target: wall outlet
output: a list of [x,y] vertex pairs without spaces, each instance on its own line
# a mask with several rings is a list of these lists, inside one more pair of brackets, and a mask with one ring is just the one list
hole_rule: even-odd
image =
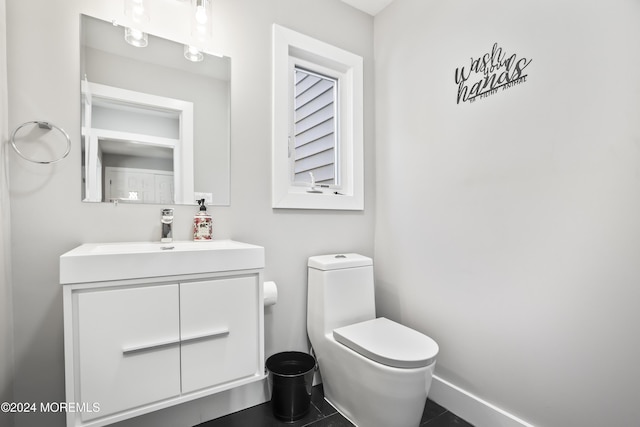
[[212,193],[199,192],[195,192],[194,194],[196,200],[205,199],[205,203],[208,207],[209,206],[213,203],[213,198]]

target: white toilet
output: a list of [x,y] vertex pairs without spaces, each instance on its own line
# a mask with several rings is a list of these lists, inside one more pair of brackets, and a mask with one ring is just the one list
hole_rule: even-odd
[[430,387],[438,346],[434,340],[416,331],[385,318],[376,318],[374,296],[373,263],[371,259],[357,254],[341,254],[309,257],[308,263],[308,287],[307,330],[321,373],[325,397],[335,408],[358,427],[414,427],[419,425]]

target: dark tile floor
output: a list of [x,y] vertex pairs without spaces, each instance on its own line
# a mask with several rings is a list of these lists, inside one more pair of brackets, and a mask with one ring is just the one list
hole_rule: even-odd
[[[320,427],[354,427],[351,423],[333,408],[329,403],[324,400],[322,384],[313,387],[310,412],[303,419],[293,422],[284,422],[277,419],[272,415],[270,401],[199,425],[196,427],[303,427],[307,426]],[[472,425],[431,400],[427,400],[420,425],[422,427],[450,427],[454,426],[467,427],[473,427]]]

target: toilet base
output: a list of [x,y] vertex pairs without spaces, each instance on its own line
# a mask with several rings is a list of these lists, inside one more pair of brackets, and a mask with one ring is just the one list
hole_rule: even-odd
[[432,378],[435,362],[425,367],[405,369],[392,367],[374,362],[341,344],[329,336],[325,336],[322,345],[314,347],[323,381],[325,399],[353,424],[359,427],[418,427],[421,420]]

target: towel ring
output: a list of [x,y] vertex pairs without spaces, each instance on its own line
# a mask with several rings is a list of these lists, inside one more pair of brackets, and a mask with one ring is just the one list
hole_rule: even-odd
[[[10,142],[13,148],[19,156],[28,161],[39,164],[52,164],[57,162],[67,157],[71,150],[71,140],[68,134],[61,128],[53,124],[47,122],[39,121],[29,121],[22,124],[15,129],[11,136]],[[19,130],[25,126],[31,124],[37,124],[39,128],[48,130],[55,129],[64,135],[66,139],[67,143],[67,147],[65,153],[59,158],[54,160],[46,161],[42,161],[31,159],[24,155],[18,148],[15,142],[15,137]]]

